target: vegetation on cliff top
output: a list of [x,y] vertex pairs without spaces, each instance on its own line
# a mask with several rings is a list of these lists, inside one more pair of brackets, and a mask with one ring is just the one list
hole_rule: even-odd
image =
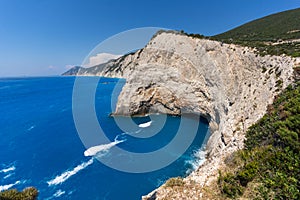
[[259,54],[264,55],[270,54],[273,55],[279,55],[284,54],[295,57],[300,57],[300,9],[295,9],[270,15],[250,22],[226,32],[212,37],[210,38],[227,43],[231,43],[256,48]]
[[271,15],[255,20],[233,29],[227,32],[214,36],[215,37],[221,39],[237,39],[251,41],[276,41],[279,39],[285,40],[290,39],[300,39],[300,8],[297,9],[290,10],[278,13]]
[[8,190],[6,191],[0,192],[0,200],[36,200],[38,195],[38,190],[32,187],[29,187],[20,192],[15,189]]
[[[268,112],[259,122],[255,124],[247,131],[245,145],[245,149],[236,152],[226,159],[227,168],[220,172],[218,183],[223,197],[236,198],[241,196],[245,198],[256,199],[300,199],[300,85],[299,80],[294,86],[290,86],[280,95],[275,100],[273,104],[268,107]],[[213,38],[224,42],[233,43],[256,48],[261,55],[271,54],[272,55],[278,55],[285,54],[296,57],[300,57],[300,42],[276,42],[280,40],[287,40],[300,39],[300,9],[297,9],[276,14],[259,19],[227,32],[213,37]],[[295,73],[299,75],[299,67],[295,67]]]
[[[269,106],[267,114],[255,124],[249,128],[246,134],[245,148],[232,154],[225,161],[227,167],[220,172],[218,182],[221,198],[227,197],[228,198],[269,199],[300,199],[300,85],[299,80],[292,86],[289,86],[282,94],[276,97],[273,104]],[[300,57],[300,9],[296,9],[275,14],[253,21],[229,31],[212,37],[213,39],[227,43],[231,43],[255,48],[260,55],[280,55],[284,54],[295,57]],[[299,66],[295,71],[299,70]]]
[[240,196],[253,199],[300,199],[300,84],[299,82],[293,86],[290,86],[280,95],[276,98],[273,104],[269,106],[267,114],[257,123],[250,127],[246,135],[245,149],[236,152],[226,159],[227,168],[221,172],[218,181],[221,192],[224,197],[235,198]]

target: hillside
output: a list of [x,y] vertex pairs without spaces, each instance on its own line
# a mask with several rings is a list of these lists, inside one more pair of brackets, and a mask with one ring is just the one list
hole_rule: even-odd
[[[86,69],[79,70],[78,75],[87,76],[125,77],[126,82],[119,96],[114,115],[143,115],[151,112],[158,113],[166,113],[172,115],[180,115],[188,113],[199,114],[206,118],[210,125],[211,135],[207,143],[207,162],[190,176],[185,179],[184,184],[186,188],[199,186],[208,184],[213,180],[217,180],[219,167],[227,156],[243,147],[246,130],[264,115],[267,109],[267,105],[273,102],[274,97],[290,84],[293,79],[293,70],[295,59],[285,56],[266,56],[262,57],[256,54],[252,49],[232,44],[223,44],[217,41],[196,38],[192,35],[162,31],[154,36],[144,48],[132,54],[110,61],[105,64]],[[185,194],[179,194],[179,199],[200,194],[201,188],[188,189]],[[157,199],[163,199],[166,193],[163,186],[156,193]],[[182,184],[175,181],[174,185]]]
[[300,172],[299,167],[300,159],[299,155],[300,147],[300,85],[299,81],[291,85],[275,98],[274,103],[269,105],[267,113],[256,123],[250,127],[246,134],[245,148],[232,153],[225,158],[224,165],[219,168],[219,172],[218,179],[216,179],[206,186],[202,187],[196,182],[187,178],[183,179],[179,177],[168,180],[165,185],[145,199],[150,200],[154,193],[157,200],[172,199],[233,199],[300,199]]
[[[228,154],[224,159],[224,163],[219,166],[219,174],[217,178],[204,187],[200,186],[202,183],[189,178],[174,178],[167,181],[165,185],[149,195],[147,199],[151,199],[154,195],[156,200],[167,199],[181,199],[185,198],[204,199],[300,199],[300,193],[299,159],[300,135],[300,95],[299,74],[300,74],[299,62],[294,69],[295,75],[295,82],[282,92],[280,95],[276,96],[274,102],[268,106],[267,113],[256,123],[249,127],[245,135],[245,148]],[[212,37],[212,39],[225,43],[236,44],[256,48],[258,53],[263,56],[268,54],[277,55],[285,54],[296,57],[300,56],[299,49],[300,27],[300,9],[297,9],[276,14],[259,19],[222,34]],[[194,34],[185,34],[194,38]],[[270,72],[263,70],[266,75]]]
[[219,180],[213,185],[219,189],[213,192],[210,188],[211,195],[208,194],[212,199],[225,198],[225,197],[235,199],[239,197],[243,199],[300,199],[300,172],[299,167],[300,159],[299,155],[300,149],[300,83],[298,82],[288,87],[282,94],[275,98],[275,102],[271,105],[269,105],[267,114],[248,130],[246,136],[245,148],[230,155],[225,161],[227,166],[220,171]]
[[229,38],[236,39],[249,41],[253,40],[254,41],[276,41],[279,39],[285,40],[290,39],[300,39],[300,7],[299,9],[291,10],[278,13],[271,15],[255,20],[233,29],[227,32],[214,36],[215,38],[220,39],[231,39]]
[[227,32],[217,35],[213,36],[212,39],[218,40],[227,43],[241,44],[240,45],[253,47],[257,49],[261,55],[271,54],[276,55],[286,54],[291,56],[296,57],[300,56],[300,7],[299,9],[291,10],[278,13],[271,15],[255,20],[233,29]]
[[[211,134],[207,144],[207,159],[201,167],[184,179],[178,178],[172,179],[164,185],[142,199],[213,199],[236,198],[240,196],[252,199],[256,195],[271,197],[297,199],[299,195],[298,159],[292,159],[299,155],[299,131],[297,113],[299,113],[299,86],[290,86],[271,107],[275,97],[296,80],[294,73],[299,75],[300,60],[283,55],[300,56],[299,42],[294,39],[300,39],[300,27],[292,20],[299,19],[300,10],[298,9],[269,16],[244,25],[226,33],[210,38],[217,41],[209,40],[201,35],[161,31],[153,37],[144,48],[131,54],[88,69],[81,68],[71,75],[118,77],[126,78],[126,83],[119,96],[115,114],[124,115],[142,115],[150,112],[180,115],[184,112],[200,114],[209,121]],[[266,114],[267,123],[259,121]],[[277,106],[276,102],[283,101],[287,102]],[[272,166],[283,169],[272,171]],[[245,141],[246,136],[248,141],[243,151]],[[268,155],[265,159],[259,155]],[[260,143],[251,144],[252,140]],[[283,165],[279,162],[290,162]],[[271,56],[266,54],[279,55],[281,56]],[[286,187],[282,191],[279,187]],[[291,183],[290,187],[285,185]],[[289,145],[289,149],[284,148]],[[286,169],[291,170],[286,173]],[[252,134],[248,131],[249,127]],[[276,186],[277,181],[280,185]]]

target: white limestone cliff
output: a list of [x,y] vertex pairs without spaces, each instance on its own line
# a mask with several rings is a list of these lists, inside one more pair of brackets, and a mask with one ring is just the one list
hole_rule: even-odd
[[[207,119],[210,125],[211,135],[206,146],[207,159],[203,165],[184,180],[193,181],[203,185],[208,184],[217,177],[218,169],[226,155],[242,148],[246,130],[266,113],[268,103],[272,103],[275,96],[293,81],[293,68],[295,64],[295,59],[285,56],[266,56],[262,57],[256,54],[253,49],[221,43],[222,42],[194,38],[170,32],[160,32],[142,49],[134,53],[110,62],[106,65],[94,70],[83,70],[76,75],[94,75],[126,78],[126,83],[119,96],[115,114],[122,115],[142,115],[151,112],[165,113],[179,115],[183,112],[200,114]],[[155,191],[156,199],[163,199],[165,190],[163,186]],[[144,199],[150,198],[154,193],[144,197]],[[194,194],[187,192],[186,196]]]

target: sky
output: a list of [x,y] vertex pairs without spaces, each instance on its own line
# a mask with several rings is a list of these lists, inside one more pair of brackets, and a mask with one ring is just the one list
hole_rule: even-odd
[[79,65],[95,46],[107,38],[119,33],[130,29],[144,27],[160,27],[207,35],[213,35],[224,32],[250,21],[274,13],[300,7],[300,0],[204,0],[149,0],[145,1],[141,0],[0,0],[0,77],[19,76],[41,76],[58,75],[74,65]]

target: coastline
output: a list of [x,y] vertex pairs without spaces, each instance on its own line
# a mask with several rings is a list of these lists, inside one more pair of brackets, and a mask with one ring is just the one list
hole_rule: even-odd
[[[206,161],[189,176],[183,180],[187,183],[197,183],[197,188],[189,190],[184,195],[192,197],[194,192],[200,194],[203,187],[209,184],[218,177],[218,170],[223,164],[224,158],[239,149],[243,149],[246,130],[266,113],[267,106],[273,102],[275,96],[293,81],[293,68],[297,60],[287,56],[260,56],[253,49],[232,44],[224,44],[220,42],[203,39],[192,38],[184,35],[161,32],[148,43],[144,49],[114,62],[122,65],[122,69],[115,70],[105,70],[97,72],[97,76],[116,77],[126,78],[126,82],[118,99],[115,115],[144,115],[152,109],[157,112],[180,116],[182,108],[185,112],[198,113],[207,118],[211,132],[206,145]],[[148,195],[144,196],[143,199],[151,199],[154,194],[158,200],[172,189],[162,186]],[[151,74],[150,77],[142,75],[146,73]],[[85,75],[89,75],[88,71],[84,70]]]

